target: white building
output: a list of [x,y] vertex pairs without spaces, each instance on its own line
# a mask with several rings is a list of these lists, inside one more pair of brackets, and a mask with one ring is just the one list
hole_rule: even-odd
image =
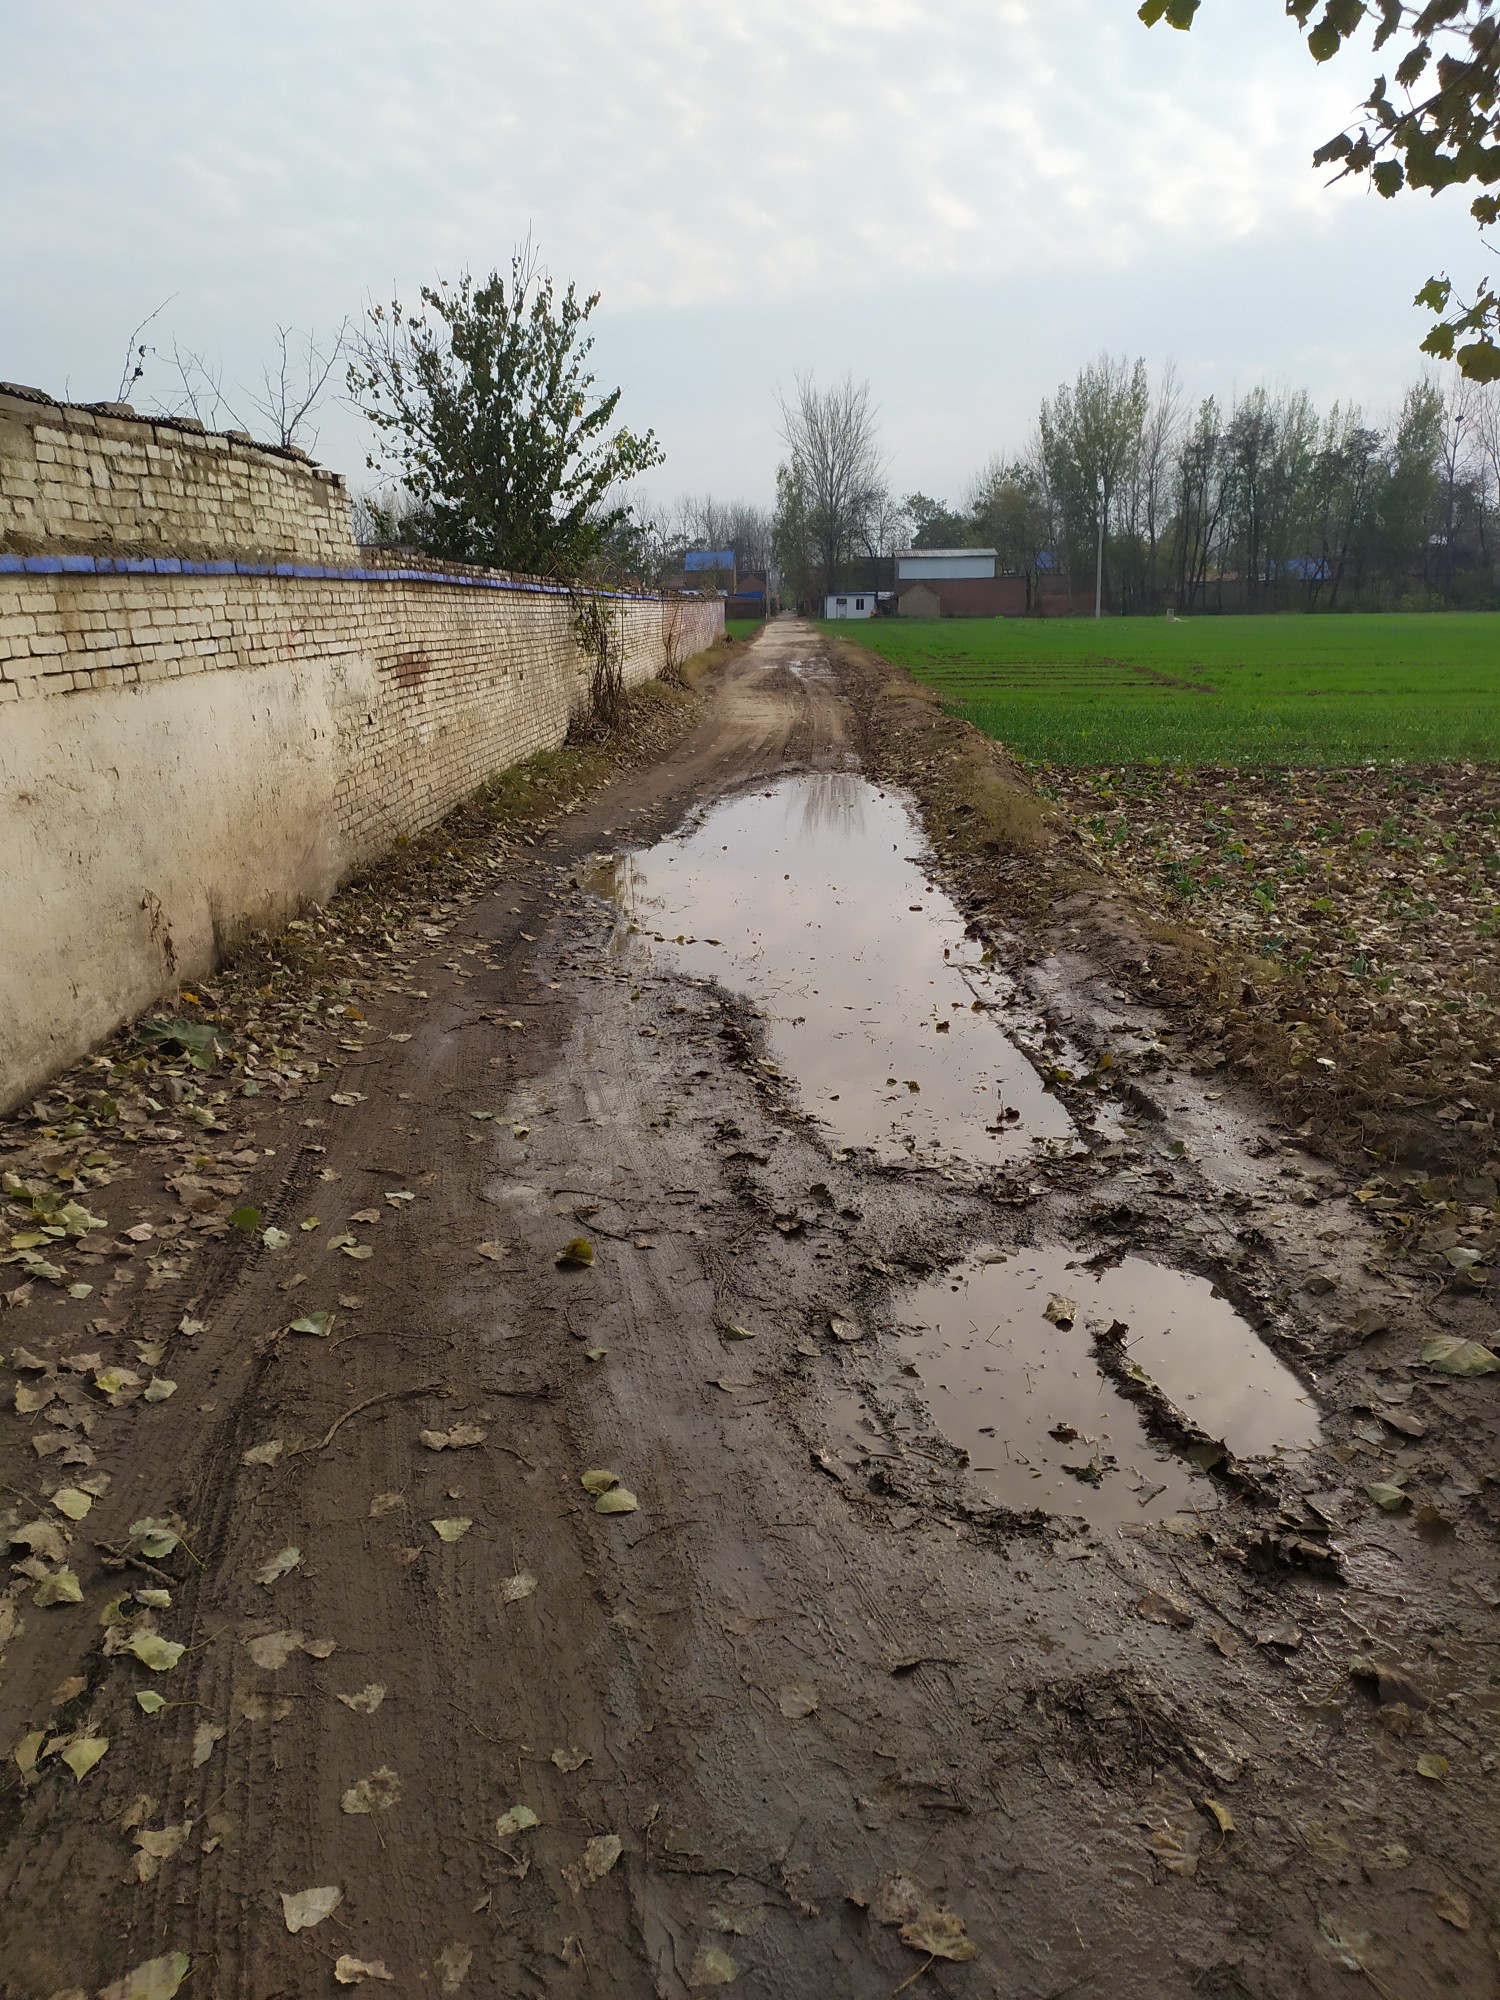
[[991,548],[899,550],[894,557],[896,585],[898,592],[903,584],[916,581],[942,581],[964,579],[994,579],[996,572],[997,551]]
[[829,620],[847,618],[872,618],[875,614],[877,594],[873,591],[848,591],[839,593],[829,593],[825,599],[824,617]]

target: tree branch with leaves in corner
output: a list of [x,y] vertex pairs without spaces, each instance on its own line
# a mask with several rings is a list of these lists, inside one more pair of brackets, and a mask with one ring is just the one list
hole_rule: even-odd
[[[1386,199],[1408,188],[1436,193],[1451,186],[1476,187],[1470,210],[1483,231],[1500,220],[1500,2],[1500,0],[1298,0],[1284,0],[1286,13],[1304,32],[1315,61],[1327,62],[1368,23],[1376,52],[1390,47],[1396,59],[1390,76],[1377,76],[1358,123],[1318,147],[1313,164],[1337,166],[1340,175],[1366,175]],[[1483,381],[1500,379],[1500,291],[1484,277],[1466,302],[1445,274],[1424,285],[1415,300],[1437,317],[1421,348],[1437,358],[1454,360],[1465,376]],[[1148,27],[1162,21],[1182,31],[1192,28],[1202,0],[1146,0],[1137,12]]]

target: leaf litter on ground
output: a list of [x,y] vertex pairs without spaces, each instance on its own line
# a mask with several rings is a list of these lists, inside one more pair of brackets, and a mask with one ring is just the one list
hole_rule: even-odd
[[300,1565],[303,1559],[301,1550],[294,1546],[288,1546],[280,1551],[255,1572],[255,1581],[260,1585],[269,1587]]
[[326,1919],[343,1902],[343,1889],[336,1886],[324,1886],[293,1893],[280,1892],[286,1929],[293,1934],[311,1928]]
[[174,2000],[190,1969],[191,1961],[187,1953],[175,1951],[139,1965],[120,1979],[100,1990],[96,2000]]
[[372,1815],[390,1810],[401,1798],[402,1786],[398,1774],[388,1767],[383,1766],[377,1771],[359,1780],[342,1794],[341,1809],[347,1815]]
[[351,1985],[360,1983],[367,1979],[394,1982],[394,1976],[382,1961],[361,1959],[349,1954],[343,1954],[335,1961],[334,1974],[336,1982],[342,1985]]
[[387,1689],[382,1684],[370,1683],[355,1693],[335,1695],[337,1700],[352,1711],[367,1715],[373,1714],[380,1706],[386,1695]]
[[869,1906],[871,1917],[885,1926],[898,1926],[903,1941],[913,1949],[951,1962],[969,1962],[978,1956],[977,1946],[967,1937],[962,1920],[936,1900],[932,1893],[910,1876],[895,1873],[883,1880]]

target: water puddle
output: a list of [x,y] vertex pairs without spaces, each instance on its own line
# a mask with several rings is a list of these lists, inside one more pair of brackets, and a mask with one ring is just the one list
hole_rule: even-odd
[[[1062,1248],[1012,1254],[982,1253],[908,1297],[900,1311],[912,1329],[901,1340],[905,1373],[918,1375],[937,1425],[950,1440],[969,1454],[975,1476],[1003,1505],[1083,1516],[1100,1524],[1215,1507],[1215,1489],[1194,1464],[1149,1436],[1138,1408],[1120,1394],[1096,1362],[1088,1329],[1124,1322],[1123,1347],[1186,1416],[1242,1457],[1311,1444],[1319,1433],[1316,1413],[1307,1391],[1205,1279],[1134,1258],[1096,1274]],[[1073,1303],[1072,1325],[1058,1324],[1046,1312],[1054,1298]],[[861,1452],[872,1449],[863,1423],[848,1439]]]
[[791,775],[764,791],[721,801],[686,833],[599,866],[589,885],[612,899],[662,959],[689,975],[714,978],[749,997],[766,1017],[770,1055],[799,1084],[804,1104],[845,1144],[870,1146],[886,1158],[1012,1160],[1046,1141],[1069,1142],[1071,1121],[999,1022],[1006,993],[950,898],[925,878],[920,861],[921,836],[904,804],[851,771]]

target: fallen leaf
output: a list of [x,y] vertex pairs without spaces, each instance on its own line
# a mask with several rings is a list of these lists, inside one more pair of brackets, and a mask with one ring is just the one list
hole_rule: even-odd
[[863,1330],[854,1322],[846,1318],[836,1316],[829,1319],[829,1331],[836,1340],[845,1343],[855,1342],[862,1337]]
[[1399,1485],[1385,1481],[1367,1483],[1366,1491],[1372,1501],[1384,1511],[1393,1512],[1400,1511],[1411,1504],[1410,1497]]
[[346,1243],[339,1246],[341,1253],[352,1260],[361,1261],[370,1259],[374,1255],[373,1247],[367,1244],[355,1243]]
[[294,1934],[320,1923],[336,1909],[343,1900],[343,1891],[340,1887],[328,1886],[313,1888],[293,1894],[281,1892],[285,1924],[288,1931]]
[[353,1985],[368,1979],[393,1981],[394,1977],[382,1961],[370,1961],[357,1958],[349,1954],[343,1954],[335,1961],[334,1976],[337,1982],[343,1985]]
[[815,1712],[819,1705],[819,1693],[815,1684],[808,1682],[797,1682],[783,1685],[778,1692],[778,1706],[781,1714],[788,1719],[801,1719]]
[[155,1633],[139,1632],[132,1635],[121,1649],[131,1654],[152,1672],[170,1671],[176,1666],[187,1649],[184,1644],[168,1640]]
[[1061,1329],[1065,1330],[1072,1327],[1076,1318],[1076,1305],[1074,1301],[1062,1295],[1053,1295],[1043,1310],[1043,1317]]
[[601,1879],[615,1866],[623,1851],[621,1839],[612,1833],[593,1837],[586,1843],[581,1861],[582,1874],[587,1881],[592,1882]]
[[569,1241],[557,1254],[554,1260],[557,1266],[564,1268],[587,1268],[593,1265],[595,1256],[592,1244],[585,1237],[577,1237]]
[[717,1945],[700,1945],[696,1950],[689,1969],[687,1984],[690,1990],[695,1990],[730,1985],[737,1979],[742,1969],[729,1953]]
[[294,1546],[287,1546],[255,1572],[255,1581],[264,1586],[270,1586],[302,1563],[301,1550]]
[[177,1381],[159,1377],[153,1374],[143,1393],[143,1400],[153,1403],[159,1403],[169,1399],[176,1392]]
[[66,1533],[56,1521],[44,1518],[39,1518],[13,1530],[7,1538],[11,1544],[25,1546],[36,1556],[46,1561],[59,1562],[65,1560],[68,1550],[68,1539]]
[[29,1780],[34,1774],[38,1757],[46,1736],[45,1731],[32,1731],[23,1736],[12,1755],[24,1778]]
[[317,1640],[305,1640],[301,1648],[308,1656],[318,1660],[323,1660],[329,1657],[337,1650],[338,1642],[332,1639],[321,1639]]
[[488,1432],[474,1424],[460,1424],[445,1432],[422,1430],[419,1434],[419,1441],[429,1449],[434,1451],[463,1449],[479,1445],[485,1441]]
[[241,1463],[247,1466],[273,1466],[282,1455],[284,1448],[283,1441],[275,1439],[249,1449],[242,1454]]
[[371,1715],[378,1709],[386,1694],[386,1688],[380,1684],[370,1683],[355,1694],[339,1694],[335,1697],[349,1709],[362,1714]]
[[114,1366],[99,1370],[94,1377],[94,1385],[114,1406],[120,1406],[116,1399],[124,1399],[129,1391],[140,1387],[141,1379],[137,1372],[122,1367]]
[[330,1310],[324,1309],[304,1315],[292,1321],[289,1325],[288,1331],[295,1334],[324,1338],[328,1337],[335,1322],[335,1314]]
[[224,1726],[205,1721],[195,1728],[193,1740],[192,1766],[197,1769],[207,1762],[217,1743],[223,1739],[227,1732]]
[[273,1698],[257,1694],[241,1696],[238,1703],[238,1712],[243,1719],[253,1722],[277,1722],[285,1719],[291,1714],[294,1704],[289,1698]]
[[329,1102],[342,1107],[348,1107],[366,1101],[366,1094],[351,1091],[349,1092],[337,1092],[330,1095]]
[[162,1861],[172,1858],[180,1849],[191,1830],[191,1821],[153,1831],[144,1829],[137,1830],[133,1837],[137,1851],[134,1857],[134,1869],[137,1880],[145,1884],[154,1879],[159,1872]]
[[39,1580],[33,1595],[32,1602],[40,1608],[63,1604],[75,1604],[83,1601],[79,1578],[71,1568],[65,1566]]
[[465,1517],[451,1517],[439,1519],[433,1519],[430,1524],[441,1540],[446,1543],[454,1543],[462,1539],[473,1525],[472,1519]]
[[533,1594],[537,1587],[537,1578],[529,1572],[522,1571],[505,1580],[499,1587],[500,1602],[507,1604],[521,1601]]
[[401,1782],[397,1774],[388,1767],[382,1767],[371,1775],[361,1779],[343,1793],[341,1803],[342,1812],[349,1815],[370,1815],[389,1810],[399,1801],[401,1794]]
[[603,1469],[590,1469],[581,1474],[581,1483],[585,1490],[596,1495],[601,1495],[620,1484],[619,1475],[611,1471]]
[[496,1836],[503,1840],[539,1825],[538,1817],[529,1806],[519,1804],[509,1809],[496,1820]]
[[281,1631],[252,1638],[245,1643],[254,1665],[265,1670],[278,1671],[285,1666],[292,1653],[301,1649],[304,1642],[304,1634],[300,1631]]
[[131,1549],[152,1561],[159,1561],[169,1555],[180,1545],[181,1535],[169,1521],[152,1518],[143,1518],[132,1523],[129,1532]]
[[275,1226],[268,1226],[262,1233],[262,1241],[265,1248],[269,1251],[275,1252],[285,1248],[292,1240],[290,1233]]
[[1467,1897],[1457,1890],[1444,1890],[1435,1891],[1433,1902],[1434,1911],[1441,1919],[1460,1931],[1469,1931],[1472,1921],[1472,1909]]
[[571,1773],[576,1771],[592,1759],[588,1751],[575,1748],[556,1748],[551,1755],[550,1761],[563,1773]]
[[49,1699],[54,1708],[65,1706],[87,1690],[88,1682],[84,1676],[75,1675],[66,1678],[53,1690]]
[[1234,1820],[1228,1808],[1210,1797],[1205,1797],[1202,1801],[1203,1808],[1212,1816],[1221,1834],[1226,1836],[1236,1831]]
[[727,1338],[738,1341],[752,1340],[758,1337],[756,1332],[736,1323],[730,1322],[723,1322],[722,1329]]
[[369,1510],[369,1517],[378,1518],[398,1508],[402,1503],[403,1495],[395,1492],[385,1492],[373,1496]]
[[1194,1615],[1191,1609],[1181,1598],[1167,1592],[1154,1589],[1147,1592],[1135,1605],[1136,1614],[1150,1621],[1184,1629],[1194,1623]]
[[177,1951],[144,1963],[100,1991],[96,2000],[174,2000],[189,1970],[191,1962],[188,1954]]
[[1450,1768],[1448,1759],[1439,1753],[1425,1753],[1416,1760],[1416,1769],[1419,1775],[1432,1782],[1442,1782],[1447,1778]]
[[145,1689],[136,1692],[135,1699],[141,1710],[148,1716],[156,1715],[169,1705],[165,1697],[155,1690]]
[[82,1519],[93,1506],[93,1496],[73,1487],[59,1489],[51,1496],[53,1505],[69,1519],[76,1522]]
[[62,1760],[74,1772],[76,1780],[80,1781],[98,1764],[109,1748],[109,1738],[77,1736],[70,1740],[61,1752]]
[[1500,1357],[1479,1342],[1452,1335],[1430,1335],[1423,1338],[1421,1353],[1422,1362],[1438,1371],[1460,1377],[1473,1378],[1500,1371]]
[[952,1912],[933,1906],[901,1925],[900,1934],[902,1940],[914,1949],[950,1962],[969,1962],[978,1956],[978,1948],[966,1935],[962,1921]]
[[503,1261],[507,1253],[505,1245],[497,1240],[488,1240],[475,1246],[478,1254],[490,1261],[499,1262]]
[[624,1487],[618,1485],[599,1495],[595,1502],[595,1512],[607,1515],[625,1514],[637,1511],[639,1503],[636,1496]]
[[434,1961],[434,1966],[439,1975],[441,1991],[446,1994],[453,1994],[459,1990],[468,1974],[474,1955],[471,1947],[456,1942],[447,1946]]

